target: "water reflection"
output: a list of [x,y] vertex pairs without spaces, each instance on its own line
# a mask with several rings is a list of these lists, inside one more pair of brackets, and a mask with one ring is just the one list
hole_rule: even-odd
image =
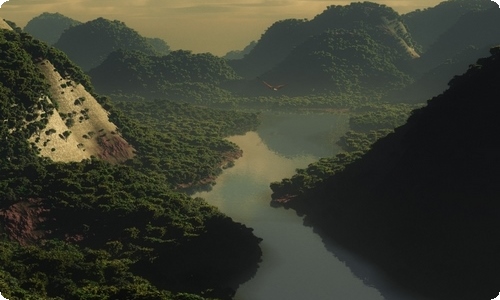
[[326,249],[320,237],[312,232],[312,228],[303,226],[302,219],[290,210],[274,209],[269,206],[271,191],[268,184],[294,174],[296,168],[302,168],[315,161],[321,156],[333,155],[338,151],[334,143],[347,129],[347,117],[335,115],[289,115],[266,113],[263,117],[263,123],[257,132],[250,132],[243,136],[230,137],[231,141],[239,145],[244,152],[243,157],[237,160],[234,167],[224,171],[211,191],[198,193],[194,196],[203,197],[235,220],[253,228],[256,235],[262,238],[263,261],[255,277],[240,287],[236,295],[236,299],[245,300],[286,299],[364,299],[377,300],[383,298],[377,290],[364,284],[339,260]]

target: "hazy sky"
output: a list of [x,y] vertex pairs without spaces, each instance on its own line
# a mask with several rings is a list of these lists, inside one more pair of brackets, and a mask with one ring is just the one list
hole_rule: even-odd
[[[57,12],[83,22],[101,17],[123,21],[129,26],[145,36],[162,38],[174,49],[184,49],[196,52],[211,52],[217,55],[222,55],[231,50],[240,50],[253,40],[258,40],[263,32],[276,21],[289,18],[311,18],[320,13],[329,5],[346,5],[353,1],[316,0],[159,0],[10,0],[2,5],[0,9],[0,17],[15,22],[19,27],[24,27],[29,20],[44,12]],[[436,5],[443,0],[373,0],[372,2],[388,5],[401,13]]]

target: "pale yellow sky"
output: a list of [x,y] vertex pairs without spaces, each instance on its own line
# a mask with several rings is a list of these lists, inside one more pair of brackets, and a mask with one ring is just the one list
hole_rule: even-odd
[[[196,53],[203,52],[210,52],[217,55],[222,55],[231,50],[240,50],[253,40],[258,40],[263,32],[276,21],[289,18],[310,19],[322,12],[328,5],[346,5],[353,1],[306,0],[152,0],[10,0],[2,5],[0,9],[0,17],[15,22],[19,27],[24,27],[29,20],[44,12],[57,12],[83,22],[100,17],[122,21],[146,37],[159,37],[167,41],[173,50],[180,49],[191,50]],[[424,8],[436,5],[445,0],[419,0],[415,1],[399,0],[373,0],[372,2],[388,5],[401,13],[409,12],[418,8]]]

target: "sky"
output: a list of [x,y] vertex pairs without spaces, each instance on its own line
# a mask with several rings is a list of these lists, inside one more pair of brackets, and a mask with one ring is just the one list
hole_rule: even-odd
[[[311,19],[331,5],[346,5],[353,1],[317,0],[161,0],[11,0],[0,6],[0,17],[15,22],[19,27],[24,27],[28,21],[44,12],[57,12],[79,21],[84,22],[100,17],[123,21],[128,26],[134,29],[144,36],[163,38],[173,50],[181,49],[190,50],[195,53],[210,52],[216,55],[222,55],[232,50],[241,50],[253,40],[258,40],[263,33],[276,21],[290,18]],[[436,5],[445,0],[371,0],[374,2],[387,5],[399,12],[403,13]]]

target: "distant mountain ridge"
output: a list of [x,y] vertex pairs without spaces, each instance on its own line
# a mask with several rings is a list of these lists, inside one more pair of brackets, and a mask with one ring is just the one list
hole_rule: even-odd
[[99,18],[67,29],[60,37],[54,46],[67,54],[69,58],[81,67],[85,72],[97,66],[103,62],[111,52],[121,49],[134,50],[142,52],[148,55],[154,55],[158,54],[154,47],[149,43],[147,38],[142,37],[138,32],[128,27],[122,22],[116,20],[112,21],[103,18]]
[[422,10],[419,9],[402,15],[404,21],[412,35],[413,39],[422,47],[422,52],[426,52],[429,48],[439,37],[442,34],[450,28],[465,14],[471,11],[480,11],[494,8],[498,9],[498,5],[489,0],[448,0],[442,2],[435,6]]
[[61,35],[64,31],[72,26],[80,25],[81,22],[65,16],[59,13],[53,13],[45,12],[40,15],[30,20],[27,24],[23,29],[26,32],[32,35],[36,38],[40,40],[44,41],[52,45],[56,43],[59,39]]
[[416,55],[413,49],[414,46],[410,36],[404,28],[401,17],[391,8],[371,2],[354,3],[344,6],[330,6],[324,11],[309,21],[294,19],[279,21],[273,24],[262,36],[250,53],[240,60],[231,61],[230,63],[240,75],[249,78],[263,74],[275,65],[281,62],[297,47],[311,38],[328,30],[340,29],[349,30],[365,30],[371,38],[377,42],[394,48],[393,54],[399,59],[410,59]]

